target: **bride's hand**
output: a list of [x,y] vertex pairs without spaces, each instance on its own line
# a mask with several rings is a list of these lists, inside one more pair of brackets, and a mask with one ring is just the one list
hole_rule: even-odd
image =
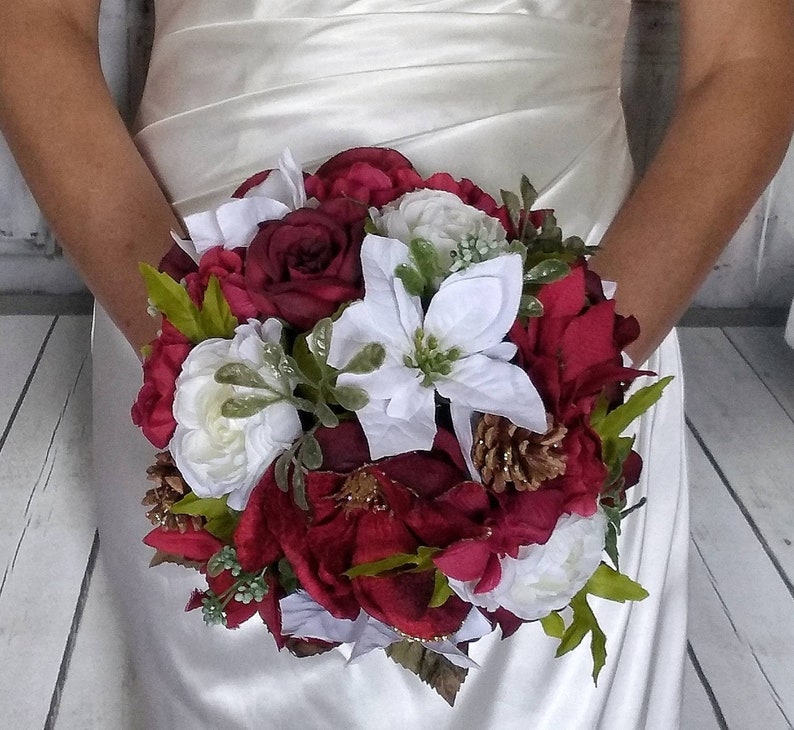
[[785,151],[794,123],[794,9],[790,0],[681,0],[681,69],[676,111],[656,158],[604,238],[604,250],[593,258],[594,267],[604,276],[618,281],[617,303],[621,311],[637,315],[643,333],[628,354],[641,363],[675,324],[722,250],[776,169]]
[[101,72],[98,54],[98,22],[99,0],[30,0],[0,4],[0,126],[32,191],[58,239],[96,297],[136,348],[153,337],[158,323],[146,315],[146,295],[138,270],[138,261],[156,263],[170,245],[169,229],[180,229],[172,210],[136,149],[116,109]]

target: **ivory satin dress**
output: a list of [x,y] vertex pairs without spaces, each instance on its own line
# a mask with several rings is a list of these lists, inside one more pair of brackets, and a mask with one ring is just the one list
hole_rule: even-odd
[[[620,100],[621,58],[630,0],[249,0],[157,0],[155,44],[137,128],[136,142],[180,215],[216,206],[248,175],[274,165],[287,145],[308,170],[342,149],[364,145],[391,146],[405,153],[423,175],[442,170],[471,178],[497,196],[501,187],[514,189],[525,172],[542,193],[540,206],[555,208],[564,231],[597,242],[625,197],[632,175]],[[151,728],[392,729],[491,729],[587,730],[591,728],[669,730],[678,726],[685,641],[688,531],[681,378],[677,377],[658,407],[643,417],[637,436],[646,467],[632,498],[648,497],[647,506],[627,520],[621,540],[622,570],[640,581],[652,594],[643,603],[620,605],[600,601],[596,611],[608,638],[608,660],[595,688],[587,643],[562,659],[553,659],[556,642],[546,637],[538,624],[525,625],[507,642],[490,635],[472,646],[471,653],[482,669],[471,670],[453,708],[379,651],[348,667],[340,651],[302,660],[277,651],[265,627],[254,618],[235,631],[205,626],[199,611],[184,614],[185,601],[202,576],[178,566],[147,567],[152,553],[140,540],[150,528],[139,502],[148,486],[144,474],[156,451],[130,422],[129,411],[141,379],[137,357],[101,311],[97,313],[94,335],[95,468],[98,488],[101,544],[133,652],[140,695]],[[671,335],[647,365],[656,372],[680,376],[679,348]]]

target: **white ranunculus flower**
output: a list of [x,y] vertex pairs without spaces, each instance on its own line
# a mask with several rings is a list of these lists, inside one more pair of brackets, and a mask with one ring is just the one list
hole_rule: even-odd
[[265,344],[278,345],[282,326],[276,319],[269,319],[263,324],[255,320],[239,326],[232,340],[212,339],[202,342],[190,352],[177,379],[173,411],[177,426],[169,448],[180,471],[198,497],[220,497],[228,494],[228,505],[235,510],[243,510],[252,490],[270,464],[300,436],[302,430],[296,408],[287,401],[275,402],[248,418],[229,418],[222,415],[221,408],[228,398],[254,392],[251,388],[217,383],[214,375],[221,366],[240,361],[256,372],[269,383],[277,385],[272,370],[265,365],[263,357]]
[[545,544],[520,547],[517,559],[507,556],[501,559],[502,576],[498,585],[491,591],[480,594],[473,593],[477,581],[461,581],[450,578],[449,583],[453,591],[464,600],[492,611],[502,606],[523,620],[535,620],[545,617],[552,611],[564,608],[586,583],[600,564],[604,547],[607,518],[601,510],[586,518],[576,514],[564,515],[560,518],[550,539]]
[[380,210],[371,209],[370,214],[377,229],[386,237],[399,240],[407,245],[413,240],[419,238],[432,243],[439,255],[439,262],[444,270],[458,270],[461,262],[456,266],[452,251],[458,251],[461,245],[474,256],[473,261],[480,261],[489,258],[488,251],[494,249],[502,253],[507,247],[506,232],[498,220],[471,206],[464,203],[454,194],[444,191],[421,189],[404,195],[396,201]]

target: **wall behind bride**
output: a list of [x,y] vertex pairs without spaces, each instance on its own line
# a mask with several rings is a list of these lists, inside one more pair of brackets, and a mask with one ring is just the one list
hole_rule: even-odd
[[[780,320],[794,298],[794,168],[794,154],[790,161],[754,207],[697,296],[693,306],[701,308],[775,309],[771,316]],[[624,98],[633,156],[639,171],[645,166],[660,141],[670,113],[676,83],[678,34],[678,0],[634,0],[624,71]],[[63,294],[82,290],[79,278],[61,256],[0,137],[0,268],[0,293],[25,292]],[[127,114],[142,90],[147,44],[151,35],[153,19],[150,0],[103,0],[100,24],[103,68],[122,111]],[[794,344],[794,321],[792,317],[791,337]]]

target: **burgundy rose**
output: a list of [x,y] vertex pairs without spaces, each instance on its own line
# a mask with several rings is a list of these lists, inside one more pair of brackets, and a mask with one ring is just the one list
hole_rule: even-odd
[[306,179],[306,192],[309,197],[314,197],[321,201],[339,198],[351,199],[365,205],[378,207],[388,204],[405,193],[418,187],[421,182],[421,178],[407,159],[395,150],[380,148],[361,147],[348,150],[331,158],[312,175]]
[[211,276],[215,276],[218,280],[224,297],[229,305],[233,315],[241,322],[245,322],[250,318],[257,318],[258,310],[251,300],[245,287],[245,282],[243,274],[243,259],[238,250],[226,250],[221,247],[214,247],[204,253],[199,264],[198,271],[184,277],[189,295],[196,305],[201,305]]
[[308,330],[319,320],[330,315],[343,303],[361,297],[363,293],[360,257],[365,209],[351,201],[335,200],[322,204],[317,210],[305,208],[289,213],[283,220],[263,222],[247,253],[245,276],[245,284],[250,299],[262,315],[280,317],[297,329]]
[[176,423],[172,413],[173,402],[176,387],[175,382],[183,363],[193,346],[165,317],[162,322],[162,334],[151,343],[151,352],[143,363],[143,383],[131,411],[133,423],[142,429],[144,436],[156,447],[162,449],[168,445],[176,427]]

